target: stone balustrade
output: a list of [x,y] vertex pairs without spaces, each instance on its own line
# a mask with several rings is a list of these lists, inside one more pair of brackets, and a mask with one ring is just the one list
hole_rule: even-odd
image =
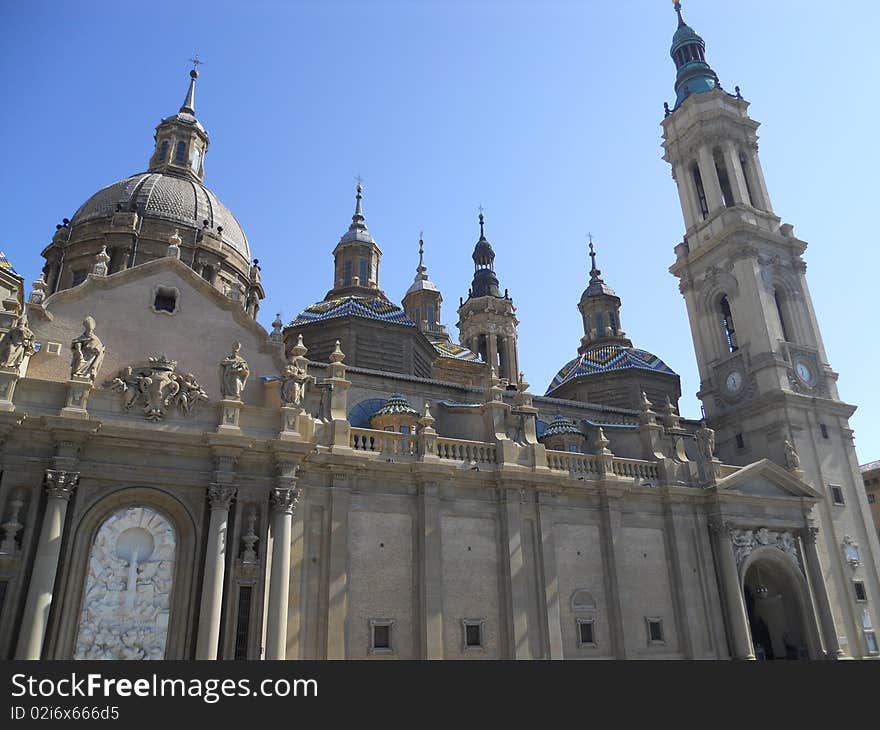
[[351,446],[354,450],[359,451],[402,456],[418,456],[418,438],[416,434],[411,434],[360,428],[351,428]]
[[573,475],[588,474],[598,474],[600,470],[597,461],[596,456],[588,454],[569,452],[547,450],[547,459],[548,467],[554,471],[566,471]]
[[497,450],[495,444],[442,437],[437,437],[437,455],[440,459],[464,462],[486,463],[493,464],[497,463]]
[[612,464],[612,470],[613,474],[620,477],[656,480],[660,480],[660,474],[659,465],[654,462],[631,459],[618,458],[614,457]]

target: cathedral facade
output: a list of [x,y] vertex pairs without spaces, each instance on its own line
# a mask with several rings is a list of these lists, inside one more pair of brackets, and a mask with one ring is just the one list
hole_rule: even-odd
[[670,269],[686,302],[700,373],[704,421],[679,415],[680,379],[659,356],[638,348],[623,331],[622,302],[604,276],[591,243],[592,268],[579,304],[584,334],[542,396],[534,394],[520,370],[516,307],[498,272],[482,213],[473,251],[473,281],[457,312],[457,339],[443,325],[443,300],[421,253],[413,282],[398,304],[380,286],[382,251],[367,226],[361,185],[356,190],[353,219],[334,248],[330,286],[324,299],[266,330],[256,321],[263,292],[258,261],[240,224],[203,180],[210,137],[196,116],[194,69],[181,111],[158,124],[147,170],[100,189],[58,227],[43,255],[43,273],[27,294],[10,261],[0,261],[0,460],[0,656],[27,659],[830,659],[878,657],[880,547],[865,496],[848,420],[855,408],[840,400],[807,289],[804,242],[774,213],[757,152],[757,127],[741,94],[725,91],[705,57],[705,43],[683,19],[679,5],[671,54],[677,71],[676,99],[663,120],[663,148],[678,188],[686,230]]

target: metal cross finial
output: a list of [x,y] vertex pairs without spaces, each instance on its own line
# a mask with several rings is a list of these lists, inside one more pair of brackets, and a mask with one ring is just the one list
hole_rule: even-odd
[[592,263],[591,274],[594,274],[594,272],[598,272],[596,264],[596,254],[592,234],[588,232],[589,248],[589,254]]
[[204,62],[199,59],[199,55],[196,53],[193,58],[189,59],[192,64],[193,64],[193,70],[197,70],[197,67],[204,64]]
[[678,16],[680,26],[684,24],[682,15],[682,11],[681,4],[680,0],[673,0],[674,8]]
[[362,187],[363,180],[362,176],[359,174],[357,175],[356,175],[354,179],[355,179],[358,185],[358,187]]

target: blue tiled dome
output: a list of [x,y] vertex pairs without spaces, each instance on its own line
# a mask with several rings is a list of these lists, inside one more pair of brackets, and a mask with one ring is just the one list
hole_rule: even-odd
[[571,420],[559,414],[547,427],[542,434],[540,438],[557,435],[572,434],[582,436],[584,435],[574,424]]
[[649,352],[635,348],[614,344],[605,344],[593,348],[566,364],[557,374],[546,391],[549,394],[566,383],[581,377],[629,369],[636,369],[671,375],[677,375],[661,359]]
[[352,295],[328,300],[316,303],[306,308],[288,326],[299,326],[321,321],[349,316],[378,320],[412,327],[416,326],[407,316],[401,308],[385,299],[377,296],[373,297],[356,296]]

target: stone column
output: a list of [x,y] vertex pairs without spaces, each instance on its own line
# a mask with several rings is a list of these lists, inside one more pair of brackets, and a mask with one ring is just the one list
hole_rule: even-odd
[[732,653],[735,659],[750,660],[755,659],[743,596],[740,586],[739,576],[731,534],[731,525],[717,518],[709,521],[709,526],[714,536],[720,573],[721,583]]
[[40,659],[51,606],[62,541],[67,508],[71,497],[79,481],[79,473],[52,469],[46,471],[47,502],[32,570],[31,577],[16,655],[17,659]]
[[758,151],[757,144],[754,144],[747,154],[748,163],[754,183],[752,190],[753,195],[760,198],[754,206],[773,214],[770,198],[758,156]]
[[220,484],[212,484],[208,489],[208,497],[210,504],[210,518],[207,547],[206,551],[196,652],[196,659],[218,659],[219,638],[226,558],[227,531],[229,508],[236,494],[235,486]]
[[556,548],[554,530],[554,520],[551,512],[552,506],[548,502],[549,498],[543,493],[538,493],[538,504],[540,527],[542,572],[544,580],[544,597],[546,609],[547,632],[549,656],[550,660],[559,660],[564,659],[558,574],[556,559]]
[[696,204],[694,196],[692,180],[686,178],[691,174],[688,168],[680,164],[673,165],[673,177],[677,185],[680,202],[687,231],[698,221],[702,219],[702,215]]
[[609,610],[609,620],[615,657],[618,660],[627,658],[622,606],[620,594],[620,579],[617,559],[623,545],[622,517],[619,497],[612,497],[603,492],[601,496],[601,506],[600,513],[603,562],[605,567],[605,579]]
[[288,607],[290,578],[292,518],[299,495],[295,476],[278,476],[279,485],[273,489],[270,496],[272,520],[272,553],[267,618],[266,660],[282,660],[286,658]]
[[[498,369],[498,358],[497,337],[494,333],[486,334],[487,347],[486,345],[487,360],[491,368],[495,368],[497,374]],[[497,376],[500,377],[500,372]]]
[[723,207],[723,203],[721,189],[715,164],[712,150],[707,146],[702,146],[699,150],[698,155],[700,172],[707,203],[710,214]]
[[845,655],[839,644],[838,634],[835,624],[827,591],[817,547],[817,543],[819,528],[815,526],[809,526],[802,534],[802,540],[806,567],[811,582],[827,659],[837,659]]
[[350,487],[350,479],[344,476],[334,476],[330,499],[330,544],[329,567],[329,599],[327,623],[327,659],[347,659],[347,629],[349,605],[348,591],[349,581],[348,552],[349,509],[351,496]]
[[735,203],[737,204],[754,203],[750,201],[750,196],[736,146],[733,140],[726,140],[723,146],[723,153],[726,168]]
[[520,489],[503,489],[502,494],[502,519],[503,531],[506,547],[503,551],[503,558],[505,562],[505,576],[507,613],[507,632],[509,645],[507,658],[518,659],[531,659],[528,633],[529,629],[527,607],[528,590],[526,581],[523,540],[522,535],[522,515]]
[[421,616],[421,659],[444,659],[442,593],[442,561],[439,487],[436,482],[426,482],[420,487],[419,502],[419,532],[418,536],[419,554],[419,581]]

